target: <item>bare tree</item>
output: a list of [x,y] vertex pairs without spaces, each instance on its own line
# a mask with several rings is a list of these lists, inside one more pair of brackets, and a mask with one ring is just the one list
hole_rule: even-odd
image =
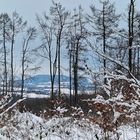
[[[92,15],[88,15],[88,22],[89,20],[93,29],[92,35],[97,38],[96,39],[97,43],[99,42],[99,45],[102,44],[102,50],[105,55],[109,54],[109,50],[108,48],[113,40],[111,39],[114,39],[118,25],[118,23],[120,15],[118,15],[116,14],[114,5],[109,2],[109,0],[105,0],[107,1],[100,1],[101,5],[102,5],[102,9],[100,9],[94,8],[96,7],[92,5],[91,7]],[[103,62],[104,76],[106,75],[107,65],[106,59],[104,58],[103,57]],[[106,83],[106,79],[104,77],[104,83]]]
[[23,38],[22,53],[21,64],[22,62],[21,67],[21,72],[22,70],[21,75],[21,98],[23,98],[24,85],[25,75],[30,66],[29,66],[32,62],[31,58],[30,60],[31,56],[30,57],[31,53],[31,49],[29,45],[30,42],[35,39],[36,35],[36,29],[31,27],[27,29],[25,37]]
[[45,14],[44,13],[43,20],[41,17],[37,16],[37,21],[38,21],[41,32],[42,43],[41,46],[40,46],[36,49],[34,50],[37,51],[37,54],[42,57],[47,59],[49,62],[49,68],[51,84],[51,99],[54,99],[54,83],[57,70],[57,59],[58,53],[57,48],[54,44],[53,46],[53,40],[55,39],[54,30],[55,30],[54,25],[54,21],[53,21]]
[[11,22],[11,20],[7,13],[2,13],[0,16],[0,25],[1,29],[0,27],[1,33],[1,41],[3,46],[3,50],[4,64],[3,62],[4,66],[4,75],[3,90],[4,88],[3,92],[5,92],[2,94],[7,94],[8,84],[8,77],[7,62],[7,52],[8,50],[6,45],[9,40],[9,33]]
[[[83,17],[84,17],[82,11],[83,13],[83,9],[80,6],[78,13],[75,9],[74,14],[72,17],[72,22],[70,23],[68,37],[68,49],[70,58],[69,62],[70,70],[70,89],[72,88],[72,76],[73,78],[74,97],[74,104],[76,105],[78,101],[78,94],[79,76],[79,71],[84,69],[82,65],[79,64],[83,61],[82,55],[83,56],[85,55],[83,55],[86,50],[85,38],[87,37],[88,33],[86,28],[85,27],[85,21]],[[70,95],[71,95],[71,91],[70,90]]]
[[20,17],[18,13],[14,12],[13,12],[11,20],[11,28],[10,26],[11,30],[10,38],[11,42],[11,50],[10,48],[11,56],[11,76],[10,80],[11,79],[10,81],[11,85],[10,83],[11,89],[11,91],[13,95],[14,87],[14,52],[15,40],[18,33],[23,30],[23,29],[26,25],[26,21],[25,23],[22,19],[22,17]]
[[60,3],[55,3],[53,0],[53,5],[50,10],[53,19],[52,19],[54,23],[55,30],[56,40],[57,49],[58,61],[58,93],[60,98],[61,92],[61,78],[60,80],[61,72],[61,52],[62,44],[62,40],[65,34],[66,24],[67,24],[66,22],[69,15],[69,13],[65,10]]
[[38,52],[40,56],[48,59],[49,61],[49,68],[51,83],[51,97],[53,100],[54,96],[54,83],[56,75],[56,72],[58,72],[58,94],[60,98],[61,88],[61,78],[60,80],[61,72],[61,52],[62,42],[64,39],[64,35],[67,27],[66,25],[66,21],[68,17],[69,13],[66,11],[65,10],[60,3],[55,3],[53,0],[53,5],[50,9],[50,14],[48,17],[45,13],[42,19],[38,16],[37,15],[37,20],[39,24],[40,30],[41,28],[42,42],[43,42],[41,46],[36,49],[37,50],[42,50],[40,54],[40,52]]

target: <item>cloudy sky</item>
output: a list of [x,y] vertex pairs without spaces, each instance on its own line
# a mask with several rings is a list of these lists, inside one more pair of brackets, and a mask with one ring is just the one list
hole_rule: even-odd
[[[35,19],[35,15],[36,13],[40,14],[44,12],[45,11],[49,11],[49,7],[51,6],[52,2],[52,0],[0,0],[0,12],[6,12],[10,13],[16,10],[19,14],[23,16],[26,19],[31,21],[28,22],[33,22]],[[67,6],[67,9],[74,9],[72,8],[76,7],[81,4],[85,9],[88,9],[90,4],[92,3],[92,0],[59,0],[66,8]],[[58,1],[58,0],[54,0],[57,1]]]
[[[39,14],[40,15],[44,12],[49,12],[49,8],[52,4],[52,0],[0,0],[0,13],[2,12],[6,12],[10,14],[14,11],[15,11],[26,20],[27,20],[29,24],[34,26],[36,19],[35,14]],[[89,13],[90,12],[90,8],[88,7],[92,4],[96,4],[94,5],[99,6],[98,4],[99,0],[53,0],[59,2],[66,8],[66,9],[71,10],[81,5],[85,11],[85,12]],[[121,13],[126,11],[127,10],[127,6],[130,1],[131,0],[112,0],[110,1],[115,2],[116,7],[117,11],[117,13]],[[139,8],[140,6],[140,0],[136,0],[136,7]],[[43,68],[41,73],[44,73],[48,70],[44,69],[43,71]]]
[[[36,13],[40,14],[44,12],[44,11],[48,11],[50,6],[51,6],[52,2],[52,0],[0,0],[0,12],[6,12],[10,13],[16,10],[18,13],[26,19],[29,20],[30,23],[34,22]],[[55,0],[53,1],[58,1],[62,3],[68,10],[72,9],[80,5],[88,12],[89,10],[89,6],[93,3],[97,4],[99,0]],[[126,10],[127,8],[127,4],[128,4],[130,0],[111,0],[111,1],[115,2],[117,9],[118,12],[121,12]],[[137,7],[140,7],[140,0],[136,0],[136,3]]]

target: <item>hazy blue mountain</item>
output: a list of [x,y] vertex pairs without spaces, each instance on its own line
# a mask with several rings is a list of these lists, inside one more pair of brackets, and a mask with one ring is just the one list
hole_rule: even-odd
[[[25,87],[28,89],[26,90],[33,91],[38,91],[42,92],[46,91],[45,92],[50,90],[50,75],[36,75],[29,78],[26,78],[25,81]],[[87,78],[83,77],[82,76],[79,80],[79,90],[87,89],[91,87],[92,85],[91,81],[90,83],[89,80]],[[60,76],[61,82],[61,86],[64,88],[68,88],[69,90],[69,76],[63,75]],[[56,89],[58,86],[58,77],[56,74],[54,86]],[[17,80],[16,83],[16,85],[20,86],[21,84],[21,80]]]
[[[25,84],[31,83],[30,84],[32,83],[34,85],[46,83],[50,82],[50,75],[36,75],[34,76],[33,76],[29,78],[25,79]],[[69,82],[69,77],[64,75],[62,75],[60,76],[61,82]],[[57,74],[55,78],[55,83],[57,83],[58,79],[58,78]]]
[[46,82],[50,82],[50,76],[48,75],[36,75],[29,78],[26,78],[25,80],[25,84],[28,84],[26,85],[33,83],[31,84],[36,85]]

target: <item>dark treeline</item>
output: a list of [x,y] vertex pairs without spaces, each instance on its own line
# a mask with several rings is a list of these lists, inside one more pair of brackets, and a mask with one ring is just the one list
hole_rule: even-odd
[[[82,76],[86,76],[91,79],[96,88],[93,92],[101,92],[100,86],[108,84],[108,77],[111,75],[124,75],[128,78],[138,81],[140,78],[140,12],[136,10],[135,0],[130,0],[129,5],[124,18],[121,14],[116,13],[116,6],[107,0],[100,2],[101,7],[98,9],[95,3],[88,8],[91,10],[90,14],[85,13],[84,10],[80,6],[72,11],[68,11],[59,3],[52,2],[52,6],[50,8],[50,13],[45,13],[42,15],[37,15],[36,18],[38,24],[37,27],[28,27],[28,23],[17,13],[13,12],[12,17],[6,13],[0,13],[0,71],[1,93],[4,96],[8,94],[13,95],[14,91],[14,83],[16,75],[15,67],[16,65],[15,56],[16,58],[15,49],[20,48],[21,52],[17,52],[20,54],[19,58],[21,67],[20,72],[22,81],[21,88],[21,98],[23,98],[24,88],[24,80],[28,74],[40,69],[40,65],[37,65],[36,61],[44,59],[49,68],[51,83],[51,99],[54,99],[54,83],[56,75],[58,75],[58,98],[61,98],[61,71],[65,68],[69,67],[68,71],[70,79],[70,103],[74,103],[76,105],[78,101],[77,98],[78,94],[79,78]],[[40,45],[36,47],[31,46],[31,42],[33,42],[37,39],[40,39]],[[18,35],[20,35],[22,39],[18,43],[20,46],[15,45],[18,39]],[[67,66],[62,65],[64,61],[67,61]],[[123,21],[124,29],[120,26]]]

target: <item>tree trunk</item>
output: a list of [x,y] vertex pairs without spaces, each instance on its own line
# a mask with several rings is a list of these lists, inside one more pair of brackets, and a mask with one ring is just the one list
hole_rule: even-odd
[[6,43],[5,33],[6,34],[5,28],[5,24],[4,22],[3,33],[3,41],[4,55],[4,82],[5,90],[5,94],[7,94],[7,56]]
[[69,80],[70,84],[69,87],[70,85],[69,89],[70,87],[69,91],[70,89],[70,107],[72,104],[72,72],[71,74],[72,69],[71,65],[72,61],[71,63],[72,55],[71,57],[72,53],[71,55],[72,51],[71,53],[72,50],[69,50],[70,54],[68,55],[70,55],[69,62],[69,78],[70,82]]
[[61,75],[60,70],[60,64],[61,66],[60,62],[61,64],[60,59],[60,46],[58,46],[58,96],[60,99],[61,93],[61,80],[60,77],[61,79],[60,75],[61,77],[60,73]]
[[61,55],[61,36],[63,27],[61,27],[59,32],[58,35],[57,43],[58,51],[58,95],[59,99],[61,95],[61,59],[60,61],[61,57],[60,59]]
[[75,52],[76,50],[75,55],[74,69],[74,90],[75,92],[74,95],[75,93],[74,97],[74,101],[75,105],[76,105],[78,101],[77,97],[78,99],[78,67],[79,53],[79,39],[76,44],[76,48]]
[[[105,19],[105,15],[104,11],[105,13],[104,8],[104,4],[103,7],[103,52],[105,56],[106,54],[106,32]],[[106,73],[106,58],[103,59],[104,75],[104,84],[106,84],[106,77],[105,79]]]
[[22,75],[21,79],[22,77],[21,82],[21,98],[23,98],[24,84],[25,70],[24,65],[25,59],[24,61],[25,57],[24,51],[23,51],[22,64]]
[[129,57],[128,60],[129,71],[132,72],[132,52],[133,38],[134,34],[133,33],[134,24],[133,26],[134,22],[134,2],[135,1],[131,0],[130,7],[129,6],[128,20],[129,31],[128,36],[129,41],[128,46],[129,44],[128,49],[129,47],[128,56]]
[[14,30],[13,28],[13,32],[11,46],[11,92],[13,96],[14,86],[14,76],[13,63],[13,57],[14,53],[13,55],[14,45]]

